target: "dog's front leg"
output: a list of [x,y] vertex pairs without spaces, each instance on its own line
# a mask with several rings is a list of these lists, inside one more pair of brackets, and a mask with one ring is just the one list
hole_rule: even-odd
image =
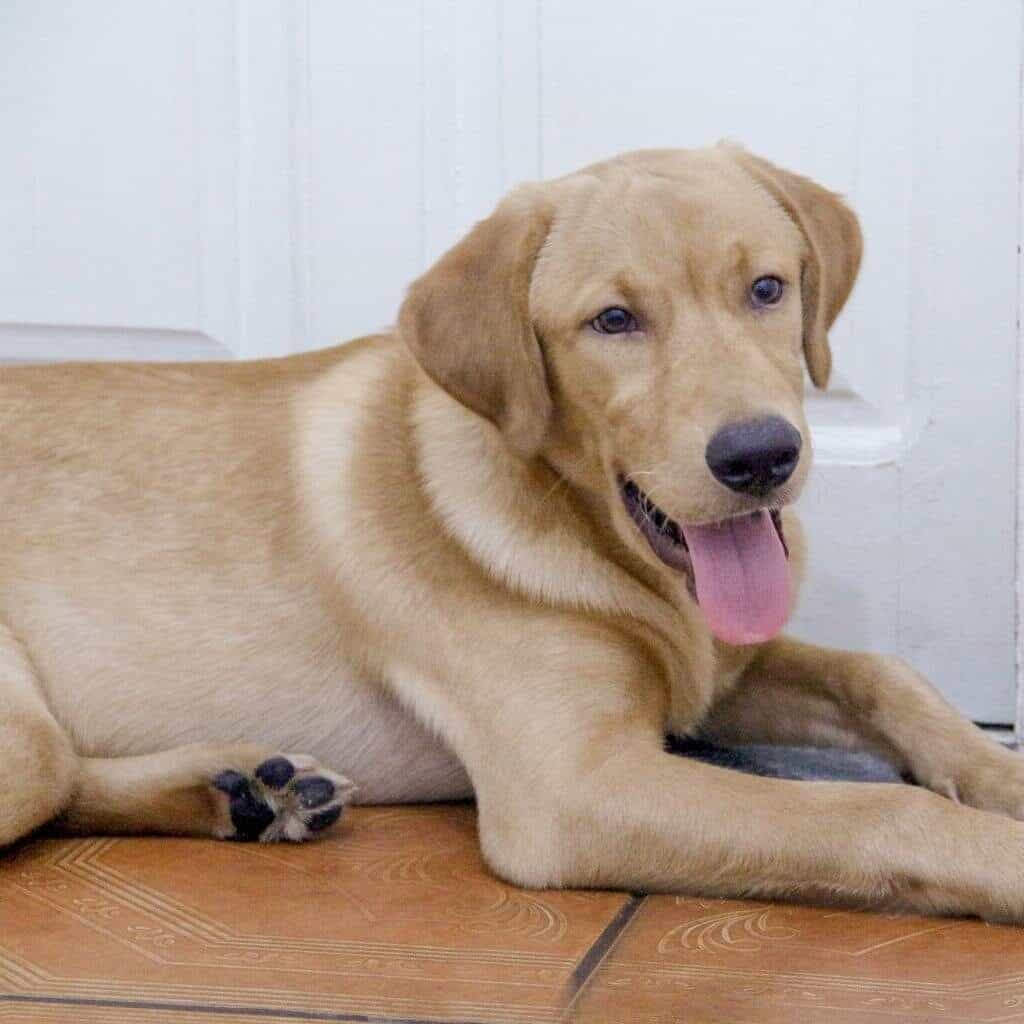
[[911,774],[921,785],[970,806],[1024,820],[1024,757],[1010,751],[960,715],[922,675],[896,657],[832,650],[781,637],[761,647],[735,689],[709,717],[709,729],[718,739],[751,742],[807,742],[861,747],[886,755],[898,768]]
[[424,669],[393,676],[400,694],[436,722],[470,774],[477,798],[480,845],[491,868],[512,883],[534,887],[602,887],[729,897],[769,897],[967,915],[1024,923],[1024,823],[961,806],[919,787],[888,784],[812,782],[760,778],[674,756],[665,751],[664,736],[672,696],[662,663],[635,635],[596,619],[544,611],[514,621],[504,606],[495,611],[489,645],[470,644],[454,629],[441,673]]
[[[768,897],[929,913],[979,915],[987,919],[1024,923],[1024,824],[957,805],[921,788],[887,784],[803,782],[758,778],[665,754],[657,730],[630,728],[613,735],[606,720],[591,720],[582,712],[562,723],[571,742],[558,751],[535,749],[530,764],[493,747],[491,770],[476,772],[482,847],[491,866],[511,882],[533,886],[602,887],[729,897]],[[550,717],[542,733],[551,735]]]

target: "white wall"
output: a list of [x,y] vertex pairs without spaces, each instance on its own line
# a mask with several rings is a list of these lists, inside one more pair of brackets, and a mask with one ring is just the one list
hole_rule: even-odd
[[406,284],[517,181],[556,174],[600,156],[640,145],[699,145],[729,136],[848,195],[861,215],[868,246],[862,281],[835,335],[837,385],[812,401],[819,469],[804,502],[815,562],[796,630],[829,642],[902,652],[912,658],[978,719],[1010,721],[1014,697],[1014,545],[1020,8],[1014,0],[883,3],[878,0],[686,0],[530,0],[383,0],[374,4],[325,0],[9,0],[0,7],[0,119],[7,145],[0,166],[0,358],[193,358],[261,356],[326,345],[390,323]]

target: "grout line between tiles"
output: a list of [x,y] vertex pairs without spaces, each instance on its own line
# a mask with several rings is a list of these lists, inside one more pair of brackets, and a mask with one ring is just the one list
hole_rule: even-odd
[[586,986],[632,921],[644,903],[646,895],[642,893],[633,893],[597,938],[581,959],[566,985],[564,999],[564,1015],[568,1015],[584,990]]
[[0,994],[0,1004],[33,1004],[187,1012],[212,1016],[246,1015],[252,1018],[306,1022],[330,1022],[334,1024],[481,1024],[481,1022],[456,1020],[448,1021],[372,1015],[343,1012],[339,1013],[280,1009],[245,1006],[218,1006],[172,1002],[123,1000],[36,995],[22,995]]

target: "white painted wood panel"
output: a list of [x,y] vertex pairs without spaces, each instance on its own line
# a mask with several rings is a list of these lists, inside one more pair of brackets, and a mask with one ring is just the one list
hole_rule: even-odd
[[72,4],[12,0],[0,6],[0,116],[5,144],[0,177],[0,356],[24,358],[92,356],[188,357],[231,354],[237,342],[234,153],[237,108],[232,41],[234,26],[230,4],[133,3],[128,0]]
[[785,0],[768,7],[754,0],[635,0],[626,7],[608,0],[384,0],[373,5],[311,0],[9,0],[0,7],[0,118],[7,146],[0,167],[0,358],[251,358],[328,345],[393,323],[404,286],[517,181],[557,174],[622,149],[656,145],[702,145],[727,136],[847,194],[860,214],[868,243],[861,282],[834,336],[837,381],[829,394],[810,396],[819,468],[802,503],[815,557],[795,629],[809,638],[906,654],[979,720],[1009,721],[1013,713],[1017,263],[1021,10],[1013,0],[958,3]]
[[321,346],[382,328],[393,321],[406,282],[416,275],[422,261],[422,232],[421,29],[418,6],[406,4],[361,4],[356,18],[350,5],[321,0],[309,6],[310,147],[312,223],[310,240],[311,340]]
[[911,314],[906,368],[908,400],[921,427],[901,463],[900,554],[900,648],[977,717],[1009,723],[1014,701],[1014,522],[1016,487],[1017,358],[1018,230],[1021,79],[1021,6],[1015,3],[992,2],[974,5],[955,5],[939,20],[925,5],[915,23],[914,160],[911,184],[910,278]]

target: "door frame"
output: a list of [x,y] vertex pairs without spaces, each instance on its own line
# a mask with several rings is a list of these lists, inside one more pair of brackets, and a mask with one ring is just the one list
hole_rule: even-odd
[[1017,263],[1017,388],[1016,481],[1017,493],[1015,535],[1016,675],[1016,712],[1012,739],[1018,744],[1024,743],[1024,407],[1024,339],[1022,335],[1022,322],[1024,318],[1024,260],[1021,255],[1024,242],[1024,27],[1023,25],[1018,50],[1019,79],[1018,100],[1018,140],[1017,193],[1018,207],[1016,259]]

